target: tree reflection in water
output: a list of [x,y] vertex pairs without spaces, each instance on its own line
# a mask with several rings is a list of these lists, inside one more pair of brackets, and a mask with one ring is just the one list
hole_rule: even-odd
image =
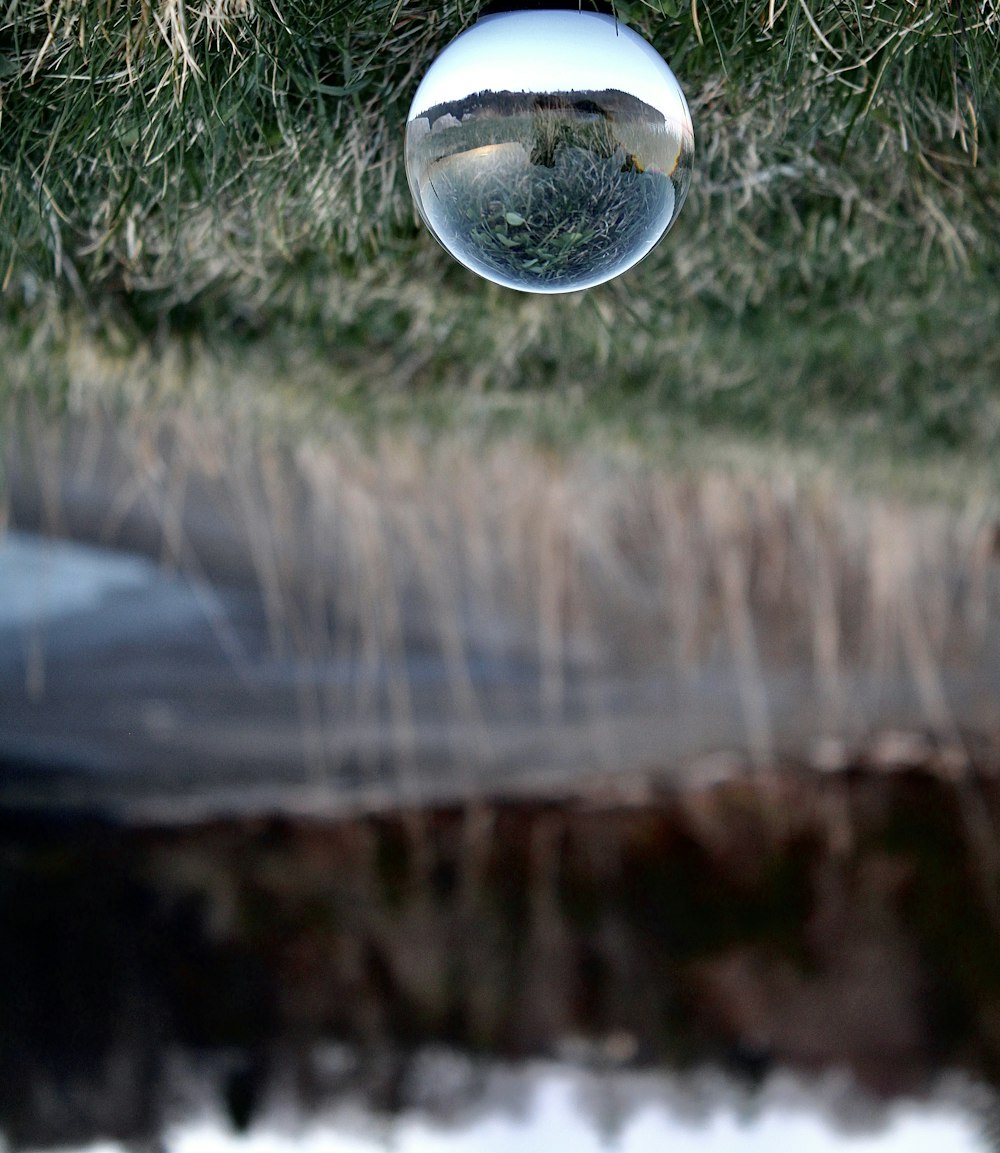
[[[814,1111],[788,1114],[780,1141],[799,1150],[802,1133],[848,1126],[865,1133],[913,1124],[941,1149],[998,1148],[992,1090],[1000,1080],[1000,943],[996,929],[995,881],[981,838],[969,835],[969,789],[975,789],[978,818],[996,819],[1000,796],[994,780],[950,784],[927,773],[876,773],[859,770],[834,776],[789,773],[762,783],[744,779],[681,793],[650,788],[642,798],[526,799],[359,815],[326,822],[281,817],[158,828],[9,814],[3,818],[0,929],[0,1123],[10,1148],[79,1145],[104,1137],[134,1144],[159,1139],[186,1116],[223,1115],[236,1131],[265,1124],[282,1107],[308,1128],[349,1102],[403,1134],[421,1133],[419,1115],[447,1126],[476,1119],[500,1135],[512,1114],[552,1116],[580,1097],[580,1124],[595,1135],[645,1131],[648,1106],[660,1102],[659,1125],[707,1150],[743,1110],[755,1116],[745,1140],[778,1133],[781,1088],[793,1073]],[[902,1100],[930,1100],[949,1102],[933,1112],[899,1113]],[[565,1089],[574,1076],[591,1087],[583,1094]],[[708,1125],[691,1129],[684,1112]]]

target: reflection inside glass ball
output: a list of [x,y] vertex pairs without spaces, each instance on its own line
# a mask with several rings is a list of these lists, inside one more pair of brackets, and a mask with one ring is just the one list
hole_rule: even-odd
[[676,218],[689,186],[694,139],[687,105],[672,72],[646,41],[608,16],[575,11],[547,10],[510,12],[484,17],[440,55],[417,90],[407,123],[405,167],[421,217],[438,240],[458,261],[490,280],[520,290],[547,293],[565,292],[597,285],[632,267],[654,247]]

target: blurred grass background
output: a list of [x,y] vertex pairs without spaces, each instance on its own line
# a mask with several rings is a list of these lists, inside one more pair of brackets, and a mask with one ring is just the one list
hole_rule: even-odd
[[654,43],[675,69],[689,97],[696,127],[696,176],[687,205],[672,233],[641,266],[607,287],[558,298],[531,298],[490,286],[453,263],[417,225],[402,169],[402,129],[410,97],[429,61],[477,15],[474,3],[372,0],[343,3],[149,0],[10,0],[0,19],[0,256],[4,393],[49,408],[195,402],[198,392],[295,433],[349,417],[362,431],[399,424],[422,435],[450,429],[526,437],[555,448],[623,440],[655,458],[821,462],[861,483],[943,493],[995,489],[1000,441],[1000,262],[998,133],[1000,14],[993,0],[853,3],[836,0],[619,3],[618,14]]

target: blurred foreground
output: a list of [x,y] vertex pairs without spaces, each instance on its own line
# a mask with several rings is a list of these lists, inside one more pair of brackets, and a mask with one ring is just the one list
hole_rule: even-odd
[[645,793],[397,810],[336,821],[272,818],[175,827],[126,827],[98,821],[6,815],[0,828],[0,1125],[12,1149],[120,1140],[142,1149],[183,1122],[214,1116],[238,1130],[277,1117],[294,1126],[353,1107],[372,1119],[421,1115],[439,1124],[526,1111],[533,1094],[569,1080],[598,1133],[623,1132],[650,1103],[706,1119],[735,1108],[748,1116],[790,1101],[842,1129],[869,1132],[885,1126],[893,1103],[942,1100],[979,1142],[936,1146],[987,1149],[1000,1075],[1000,945],[995,840],[981,836],[1000,817],[1000,788],[993,782],[947,783],[921,772],[817,775],[804,772],[677,791],[650,786]]

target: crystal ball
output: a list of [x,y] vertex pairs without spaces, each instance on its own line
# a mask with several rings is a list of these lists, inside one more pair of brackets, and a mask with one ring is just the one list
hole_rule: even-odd
[[462,264],[489,280],[521,292],[558,293],[590,288],[624,272],[646,256],[674,223],[689,189],[693,157],[693,128],[687,103],[673,72],[649,43],[609,14],[556,8],[506,11],[485,15],[443,49],[417,88],[405,126],[406,175],[421,218],[440,244]]

